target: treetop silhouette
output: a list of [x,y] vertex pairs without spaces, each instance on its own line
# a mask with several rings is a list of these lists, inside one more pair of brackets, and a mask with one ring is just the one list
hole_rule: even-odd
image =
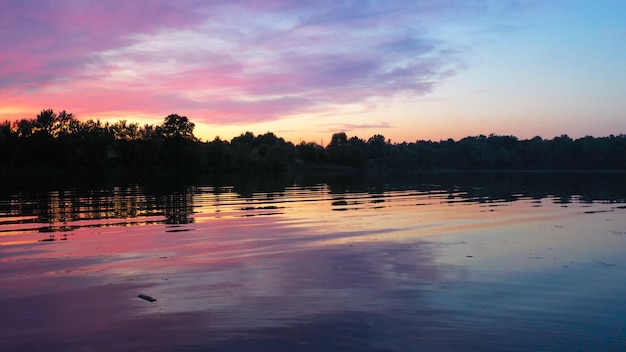
[[390,168],[420,170],[626,170],[626,134],[597,137],[586,136],[575,140],[566,135],[545,139],[538,136],[528,140],[521,140],[514,136],[484,135],[466,137],[459,140],[424,141],[393,143],[378,133],[365,140],[356,136],[350,137],[344,132],[334,133],[329,144],[322,146],[314,142],[305,142],[295,145],[270,132],[258,135],[248,131],[227,141],[216,138],[209,142],[199,140],[193,133],[195,126],[187,117],[176,114],[167,115],[159,126],[141,125],[123,120],[113,123],[90,120],[81,121],[65,110],[56,113],[51,109],[44,109],[34,118],[0,123],[0,168],[9,169],[18,167],[49,167],[67,170],[84,170],[113,171],[123,169],[135,170],[220,171],[259,171],[280,172],[295,168],[325,168],[331,166],[358,168]]

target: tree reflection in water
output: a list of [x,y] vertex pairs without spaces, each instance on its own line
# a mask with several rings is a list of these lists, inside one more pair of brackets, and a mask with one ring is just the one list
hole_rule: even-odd
[[[242,175],[211,178],[174,176],[138,182],[119,182],[82,186],[59,183],[37,188],[22,182],[0,189],[0,317],[0,350],[182,350],[195,351],[270,350],[274,351],[311,350],[401,351],[418,349],[444,351],[567,350],[624,350],[623,322],[626,293],[624,244],[625,174],[600,173],[428,173],[396,175],[389,173],[323,175],[313,173],[296,175]],[[143,293],[156,298],[155,305],[136,298]],[[63,243],[36,243],[46,231],[44,241],[74,239]]]

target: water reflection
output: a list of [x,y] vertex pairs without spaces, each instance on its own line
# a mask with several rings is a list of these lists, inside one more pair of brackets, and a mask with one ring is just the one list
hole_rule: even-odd
[[[80,227],[97,227],[117,225],[132,225],[157,223],[176,224],[183,224],[192,222],[193,204],[193,196],[194,192],[192,188],[184,193],[163,194],[157,195],[147,194],[139,185],[129,187],[116,187],[106,190],[93,190],[89,191],[73,190],[50,191],[43,193],[36,192],[32,193],[24,192],[11,194],[8,200],[0,200],[0,231],[7,232],[19,232],[31,230],[48,233],[53,232],[68,232]],[[49,239],[55,238],[53,233]]]
[[[623,202],[626,198],[626,178],[624,174],[608,173],[601,174],[585,173],[422,173],[416,174],[365,176],[359,174],[338,176],[324,179],[328,176],[291,177],[284,175],[261,175],[257,177],[247,177],[243,175],[217,177],[209,180],[219,186],[186,185],[186,179],[167,179],[143,185],[116,186],[106,189],[56,189],[45,191],[5,190],[0,202],[0,231],[29,231],[35,229],[40,232],[50,233],[71,231],[78,227],[161,223],[170,224],[186,224],[194,222],[194,198],[203,203],[209,202],[215,206],[217,214],[224,209],[233,206],[248,212],[245,216],[280,214],[285,207],[282,202],[290,203],[295,199],[299,201],[297,191],[314,192],[318,191],[331,200],[330,204],[333,211],[344,211],[370,207],[381,209],[387,206],[385,198],[406,196],[440,198],[447,203],[468,202],[490,203],[511,202],[527,198],[538,200],[550,197],[554,203],[565,205],[574,202]],[[295,177],[303,184],[294,184]],[[56,239],[53,233],[47,240]],[[228,179],[232,184],[224,183]],[[161,187],[162,182],[167,188]]]
[[[625,179],[623,174],[430,174],[410,175],[348,175],[330,178],[318,175],[193,180],[168,178],[162,188],[159,181],[93,187],[64,187],[30,190],[25,185],[4,190],[0,199],[0,322],[0,350],[156,350],[205,351],[262,350],[458,351],[547,350],[625,350],[626,305]],[[153,304],[136,298],[139,293],[158,298]]]

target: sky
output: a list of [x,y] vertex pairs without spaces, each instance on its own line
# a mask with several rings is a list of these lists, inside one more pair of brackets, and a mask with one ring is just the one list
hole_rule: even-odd
[[326,145],[336,131],[366,139],[378,133],[394,142],[459,138],[483,134],[514,135],[523,139],[538,136],[546,138],[567,134],[574,138],[626,134],[626,0],[458,0],[354,1],[326,0],[310,1],[262,0],[162,0],[4,0],[0,2],[0,121],[35,117],[42,109],[67,110],[82,120],[125,121],[157,125],[170,113],[187,116],[196,125],[195,136],[208,141],[218,137],[228,140],[247,131],[260,134],[270,131],[292,142],[311,141]]

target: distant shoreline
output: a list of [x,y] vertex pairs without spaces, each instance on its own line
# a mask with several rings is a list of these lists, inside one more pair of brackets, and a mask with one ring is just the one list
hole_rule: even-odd
[[65,111],[57,113],[50,109],[42,111],[36,118],[0,123],[0,148],[4,153],[0,163],[0,169],[59,170],[80,173],[136,172],[141,173],[181,172],[208,173],[239,172],[268,172],[281,173],[295,170],[341,172],[375,170],[438,171],[555,172],[559,171],[584,172],[595,170],[605,172],[626,171],[626,134],[573,139],[565,134],[549,140],[538,137],[523,141],[514,136],[484,135],[467,137],[460,140],[420,141],[409,143],[393,143],[380,134],[375,134],[366,140],[355,136],[349,137],[343,132],[334,133],[328,145],[323,146],[313,142],[305,142],[295,145],[270,132],[260,135],[247,132],[228,141],[217,138],[209,142],[198,140],[193,133],[195,124],[186,117],[175,114],[167,116],[161,125],[153,126],[121,121],[111,124],[91,120],[83,122]]

